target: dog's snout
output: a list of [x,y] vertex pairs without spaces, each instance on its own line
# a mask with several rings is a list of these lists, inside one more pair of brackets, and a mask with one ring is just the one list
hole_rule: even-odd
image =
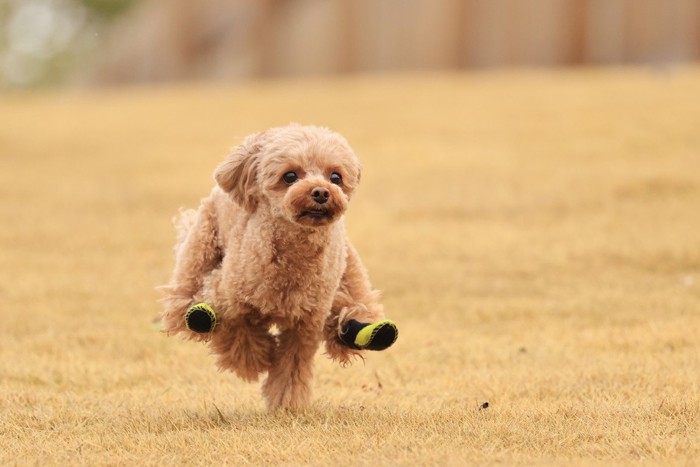
[[323,204],[327,202],[329,198],[330,194],[329,190],[325,188],[321,187],[317,187],[312,190],[311,195],[312,199],[319,204]]

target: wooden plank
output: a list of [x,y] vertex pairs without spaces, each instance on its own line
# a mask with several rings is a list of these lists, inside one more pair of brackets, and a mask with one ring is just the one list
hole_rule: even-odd
[[470,65],[478,67],[490,67],[510,63],[510,44],[507,39],[510,33],[508,23],[505,19],[510,10],[511,0],[493,0],[489,1],[479,0],[470,0],[467,5],[467,15],[466,48]]
[[340,15],[340,2],[328,2],[324,0],[298,0],[292,3],[281,2],[275,5],[275,30],[266,32],[273,37],[272,62],[274,64],[273,75],[294,75],[299,76],[328,73],[338,71],[343,60],[338,57],[338,51],[343,40],[342,35],[343,28],[338,24],[341,20]]
[[625,60],[625,36],[624,32],[625,20],[625,0],[589,0],[587,4],[585,22],[586,31],[583,61],[587,63],[602,64],[618,63]]

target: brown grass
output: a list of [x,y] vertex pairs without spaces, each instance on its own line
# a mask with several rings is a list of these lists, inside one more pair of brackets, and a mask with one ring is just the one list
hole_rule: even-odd
[[[0,107],[0,369],[0,464],[398,464],[527,463],[694,462],[700,454],[700,110],[700,69],[686,69],[664,74],[634,71],[408,76],[234,86],[189,86],[64,94],[3,95]],[[303,414],[265,414],[258,388],[217,372],[204,347],[161,336],[150,324],[157,311],[155,286],[165,281],[172,266],[170,218],[181,205],[194,206],[212,185],[211,172],[229,147],[251,131],[292,121],[329,125],[347,136],[364,162],[363,182],[347,216],[350,233],[402,334],[395,347],[344,370],[318,356],[314,406]]]

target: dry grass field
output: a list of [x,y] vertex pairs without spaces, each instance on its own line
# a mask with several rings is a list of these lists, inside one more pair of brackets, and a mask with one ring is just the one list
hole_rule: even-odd
[[[0,96],[0,465],[340,464],[347,465],[614,463],[695,464],[700,452],[700,68],[661,72],[640,70],[485,73],[353,78],[240,85],[197,85],[58,93],[5,94]],[[249,132],[291,121],[328,125],[346,135],[364,163],[363,181],[346,217],[349,231],[402,334],[394,348],[343,369],[317,355],[314,406],[302,413],[266,414],[257,388],[216,370],[205,347],[160,335],[151,321],[158,311],[156,286],[166,281],[173,265],[171,217],[180,206],[195,206],[212,186],[211,172],[232,145]]]

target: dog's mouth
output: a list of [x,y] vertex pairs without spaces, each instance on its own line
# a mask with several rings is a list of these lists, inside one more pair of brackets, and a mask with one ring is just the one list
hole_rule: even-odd
[[333,213],[331,210],[322,208],[313,208],[302,211],[298,219],[308,218],[318,220],[324,219],[328,219],[333,217]]

